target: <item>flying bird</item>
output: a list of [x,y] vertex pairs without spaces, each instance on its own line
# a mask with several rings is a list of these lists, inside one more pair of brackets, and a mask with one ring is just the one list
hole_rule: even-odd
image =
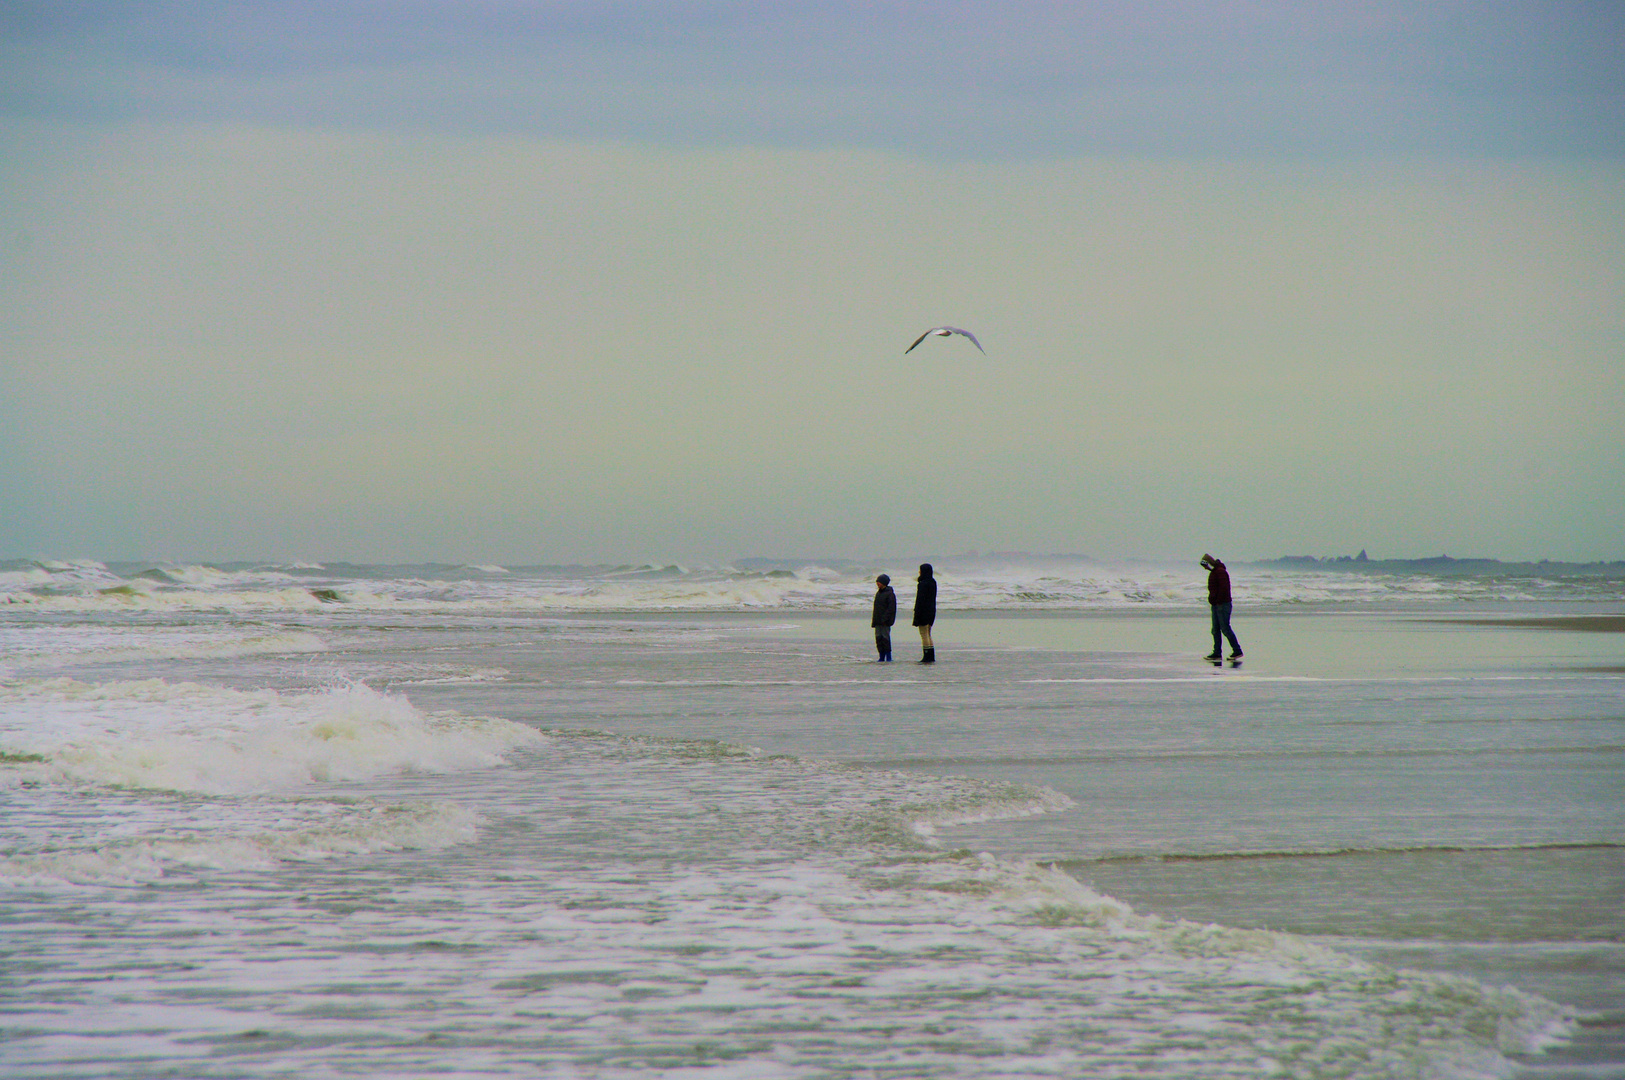
[[967,330],[950,326],[938,326],[930,329],[921,334],[905,351],[905,355],[921,342],[927,336],[933,335],[947,337],[955,333],[966,337],[985,355],[985,351],[980,345],[974,334]]

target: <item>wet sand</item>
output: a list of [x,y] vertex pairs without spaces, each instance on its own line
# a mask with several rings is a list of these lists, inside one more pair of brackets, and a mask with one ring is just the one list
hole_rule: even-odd
[[1488,618],[1437,619],[1433,622],[1482,626],[1497,626],[1536,629],[1546,629],[1604,633],[1625,633],[1625,615],[1596,615],[1592,616],[1572,616]]

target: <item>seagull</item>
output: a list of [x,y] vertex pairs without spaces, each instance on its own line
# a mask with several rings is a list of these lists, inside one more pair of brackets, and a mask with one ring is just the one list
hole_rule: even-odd
[[927,336],[933,335],[946,337],[952,334],[957,334],[967,337],[981,352],[985,353],[976,337],[968,330],[950,326],[938,326],[930,329],[921,334],[905,351],[905,355],[921,342]]

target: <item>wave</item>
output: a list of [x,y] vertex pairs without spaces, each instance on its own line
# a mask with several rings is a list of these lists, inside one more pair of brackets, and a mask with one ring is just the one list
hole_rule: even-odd
[[[947,758],[922,755],[904,758],[871,759],[870,763],[880,767],[947,768],[973,761],[979,766],[1047,767],[1060,765],[1130,763],[1240,762],[1306,760],[1402,760],[1436,758],[1459,760],[1480,756],[1498,758],[1529,756],[1615,756],[1625,753],[1625,744],[1598,743],[1589,745],[1548,745],[1523,747],[1469,746],[1454,745],[1364,748],[1323,747],[1242,749],[1203,749],[1183,746],[1140,751],[1119,750],[1043,755],[991,754],[970,759],[963,755]],[[630,681],[622,684],[640,685]]]
[[[319,610],[335,605],[357,610],[597,613],[649,611],[862,610],[872,601],[873,579],[886,565],[697,567],[668,564],[523,568],[483,564],[447,566],[126,564],[42,562],[0,564],[0,603],[50,610]],[[1205,577],[1195,568],[1087,561],[985,560],[938,565],[943,595],[959,610],[1017,611],[1174,610],[1205,604]],[[1372,574],[1237,566],[1232,574],[1238,594],[1253,606],[1402,606],[1542,600],[1625,601],[1625,582],[1615,579],[1548,579],[1426,574]],[[905,607],[912,601],[909,582],[899,573],[899,599]]]
[[[740,787],[764,794],[754,807],[737,796],[695,815],[664,815],[650,843],[696,848],[737,836],[742,850],[769,845],[792,860],[793,897],[786,900],[800,928],[809,920],[827,921],[875,950],[875,963],[857,963],[848,982],[855,994],[877,993],[879,983],[930,986],[933,995],[986,994],[991,981],[1018,997],[1063,1003],[1083,1022],[1106,1026],[1127,1045],[1155,1047],[1166,1074],[1178,1069],[1162,1054],[1190,1044],[1209,1076],[1213,1061],[1231,1062],[1238,1073],[1365,1076],[1422,1075],[1422,1061],[1442,1075],[1506,1075],[1508,1055],[1534,1053],[1568,1036],[1575,1023],[1569,1011],[1542,998],[1457,977],[1394,970],[1287,932],[1235,928],[1149,914],[1085,885],[1061,867],[945,848],[934,832],[940,824],[1074,810],[1071,800],[1041,788],[963,777],[936,777],[774,755],[721,741],[619,737],[604,732],[549,733],[601,742],[606,753],[713,767],[708,775],[673,784],[662,768],[658,801],[677,799],[676,791],[709,788],[717,771],[749,770]],[[718,820],[733,814],[744,818],[732,831],[717,829]],[[1264,1030],[1294,1032],[1290,1040],[1252,1037]],[[707,897],[712,889],[689,878],[683,888]],[[774,874],[753,863],[752,879]]]
[[1271,850],[1203,853],[1168,853],[1100,856],[1064,860],[1068,864],[1115,864],[1236,862],[1262,860],[1311,860],[1440,854],[1445,855],[1480,853],[1625,850],[1625,844],[1602,842],[1538,843],[1514,845],[1426,845],[1387,847],[1364,847],[1282,851]]
[[1496,989],[1466,978],[1393,969],[1359,959],[1290,933],[1236,928],[1144,914],[1087,887],[1055,866],[1004,863],[984,855],[972,871],[992,898],[1022,912],[1027,920],[1049,927],[1074,928],[1098,951],[1093,959],[1132,955],[1136,962],[1157,964],[1175,984],[1192,978],[1223,994],[1238,992],[1243,986],[1268,987],[1281,996],[1311,995],[1312,1007],[1299,1015],[1315,1027],[1324,1027],[1326,1037],[1297,1045],[1289,1062],[1267,1052],[1257,1061],[1268,1072],[1284,1071],[1293,1075],[1412,1075],[1416,1057],[1427,1056],[1444,1075],[1501,1075],[1506,1066],[1504,1055],[1537,1053],[1563,1041],[1575,1028],[1570,1011],[1545,999],[1507,987]]
[[283,694],[273,690],[241,691],[156,679],[90,684],[60,678],[0,683],[0,764],[0,786],[55,784],[95,785],[221,795],[300,790],[314,784],[362,779],[407,771],[454,771],[499,765],[507,751],[542,740],[533,729],[506,720],[424,715],[402,696],[382,693],[362,684],[303,694]]
[[166,804],[148,797],[123,807],[104,796],[91,814],[82,805],[72,811],[84,823],[74,835],[27,836],[0,856],[0,881],[13,888],[140,885],[162,879],[179,869],[235,872],[268,870],[283,862],[361,855],[412,848],[441,848],[474,840],[479,819],[471,811],[448,803],[390,803],[371,800],[177,800]]
[[359,684],[300,694],[234,690],[155,679],[94,684],[59,678],[0,683],[0,796],[8,831],[0,859],[0,880],[14,884],[128,884],[154,880],[177,868],[255,870],[283,861],[462,843],[474,839],[477,817],[468,810],[443,802],[399,804],[366,798],[320,796],[322,789],[408,773],[450,773],[500,766],[514,751],[547,742],[536,730],[504,720],[423,714],[402,697]]
[[329,651],[328,641],[313,632],[293,630],[271,630],[247,627],[211,627],[205,630],[188,627],[122,627],[115,631],[104,627],[75,624],[20,628],[0,626],[0,678],[14,678],[21,673],[67,668],[91,664],[116,664],[175,659],[226,659],[255,656],[313,654]]
[[[962,777],[933,777],[776,755],[730,742],[559,730],[534,735],[546,752],[519,756],[519,768],[480,784],[506,812],[525,807],[524,861],[503,862],[501,873],[423,877],[409,884],[416,910],[433,913],[432,923],[407,919],[394,943],[419,941],[432,924],[436,939],[496,943],[500,964],[478,949],[471,968],[446,969],[478,1015],[512,1016],[515,1005],[583,1038],[579,1053],[557,1026],[545,1031],[563,1062],[601,1064],[604,1002],[596,984],[619,982],[640,993],[613,1002],[623,1045],[683,1047],[683,1053],[639,1060],[692,1064],[689,1047],[721,1030],[751,1043],[734,1072],[843,1071],[847,1061],[894,1063],[910,1074],[962,1075],[1017,1071],[1110,1076],[1142,1075],[1152,1063],[1161,1075],[1508,1076],[1507,1055],[1535,1052],[1571,1030],[1569,1013],[1539,998],[1458,978],[1388,969],[1288,933],[1241,929],[1144,914],[1050,866],[943,848],[933,829],[952,822],[1072,810],[1071,801],[1045,789]],[[7,854],[0,871],[9,881],[136,883],[181,867],[251,869],[280,860],[463,841],[479,822],[447,805],[97,790],[100,818],[69,843]],[[158,728],[207,734],[186,712],[195,703],[235,716],[291,710],[314,722],[322,695],[239,695],[181,684],[124,684],[91,689],[91,700],[153,702],[168,716]],[[59,828],[68,815],[51,806],[80,794],[61,784],[31,790],[15,802]],[[363,692],[355,706],[374,720],[398,720],[405,701]],[[87,689],[64,682],[23,686],[20,699],[77,700]],[[574,791],[567,813],[536,812],[535,794]],[[841,1059],[830,1059],[827,1031],[844,1022],[852,1030]],[[365,966],[373,949],[348,950],[358,972],[400,970]],[[680,998],[641,990],[692,986]],[[401,725],[433,725],[420,713]]]

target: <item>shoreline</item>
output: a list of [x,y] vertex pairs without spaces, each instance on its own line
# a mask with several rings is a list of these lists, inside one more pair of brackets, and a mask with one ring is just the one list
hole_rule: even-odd
[[1429,619],[1424,621],[1444,624],[1558,630],[1594,633],[1625,633],[1625,615],[1605,615],[1561,616],[1485,617],[1444,619]]

